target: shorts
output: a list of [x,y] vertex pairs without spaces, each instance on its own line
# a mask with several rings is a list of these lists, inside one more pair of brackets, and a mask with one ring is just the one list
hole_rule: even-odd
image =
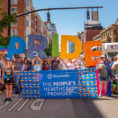
[[5,84],[9,84],[10,85],[11,84],[12,86],[13,82],[13,78],[8,78],[10,79],[4,79]]
[[108,81],[108,77],[100,77],[100,81]]

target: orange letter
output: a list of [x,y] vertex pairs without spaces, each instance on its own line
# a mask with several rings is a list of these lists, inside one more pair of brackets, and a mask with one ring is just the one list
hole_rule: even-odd
[[91,48],[95,46],[102,46],[102,42],[100,41],[88,41],[84,43],[84,47],[85,57],[85,62],[87,67],[92,66],[97,66],[95,65],[99,62],[98,61],[97,59],[93,60],[92,57],[94,56],[98,56],[102,55],[102,51],[92,51],[92,49]]
[[[68,35],[62,35],[61,38],[61,53],[60,58],[67,59],[72,59],[76,58],[81,54],[82,50],[82,46],[81,42],[77,37]],[[75,49],[73,53],[67,53],[67,43],[68,41],[72,41],[75,45]]]

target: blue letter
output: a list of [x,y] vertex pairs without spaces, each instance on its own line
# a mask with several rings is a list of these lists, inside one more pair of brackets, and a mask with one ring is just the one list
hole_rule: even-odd
[[[8,51],[7,58],[10,58],[11,61],[13,56],[15,54],[20,54],[24,52],[26,48],[26,45],[25,40],[19,37],[12,36],[11,38],[10,36],[10,41]],[[19,43],[19,47],[17,50],[16,47],[16,43]]]

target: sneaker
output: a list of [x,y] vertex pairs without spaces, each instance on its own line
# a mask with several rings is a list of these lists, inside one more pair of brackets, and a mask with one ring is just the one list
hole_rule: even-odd
[[11,100],[12,102],[11,98],[8,98],[9,103]]
[[10,101],[8,99],[10,98],[5,98],[4,102]]
[[102,94],[100,92],[99,97],[102,97]]

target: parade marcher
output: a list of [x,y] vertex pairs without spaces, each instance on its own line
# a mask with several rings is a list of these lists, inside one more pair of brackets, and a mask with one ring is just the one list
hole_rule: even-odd
[[60,62],[59,68],[62,70],[67,70],[67,63],[65,59],[61,59]]
[[47,60],[47,70],[51,70],[51,61],[49,60]]
[[108,83],[107,92],[107,96],[109,96],[110,98],[111,94],[111,84],[112,74],[110,61],[108,59],[107,54],[105,57],[105,63],[107,68],[108,74]]
[[15,65],[14,72],[14,77],[15,89],[15,93],[18,94],[21,92],[20,87],[20,72],[22,71],[23,65],[22,58],[20,57],[19,56],[18,60]]
[[13,80],[14,82],[13,77],[14,69],[14,65],[11,63],[9,58],[6,59],[6,64],[4,68],[4,80],[5,84],[6,96],[5,103],[7,101],[11,101],[12,92],[13,84]]
[[74,70],[75,68],[74,61],[76,60],[73,60],[69,59],[67,63],[67,69],[70,70]]
[[33,70],[33,66],[31,61],[29,60],[27,60],[27,66],[26,71],[32,71]]
[[103,96],[102,95],[101,93],[103,84],[104,84],[105,90],[105,96],[107,93],[107,88],[108,74],[108,70],[106,64],[105,56],[103,54],[100,58],[100,60],[97,65],[96,68],[99,72],[98,75],[99,73],[100,85],[100,92],[99,96]]
[[75,69],[84,69],[85,67],[83,63],[81,63],[83,62],[78,59],[76,59],[74,63],[75,63]]
[[24,58],[23,63],[22,71],[27,71],[27,60],[25,59]]
[[111,69],[115,72],[115,77],[117,84],[117,94],[118,92],[118,55],[116,56],[117,60],[117,61],[113,63],[113,65]]
[[59,70],[59,65],[60,63],[58,59],[59,58],[55,58],[52,62],[51,66],[52,65],[51,69],[52,67],[52,70]]
[[34,68],[33,66],[34,70],[35,71],[40,71],[42,68],[42,62],[40,58],[35,58],[34,61]]
[[2,94],[2,90],[4,82],[3,75],[4,69],[3,69],[5,64],[3,58],[3,57],[0,53],[0,94]]

